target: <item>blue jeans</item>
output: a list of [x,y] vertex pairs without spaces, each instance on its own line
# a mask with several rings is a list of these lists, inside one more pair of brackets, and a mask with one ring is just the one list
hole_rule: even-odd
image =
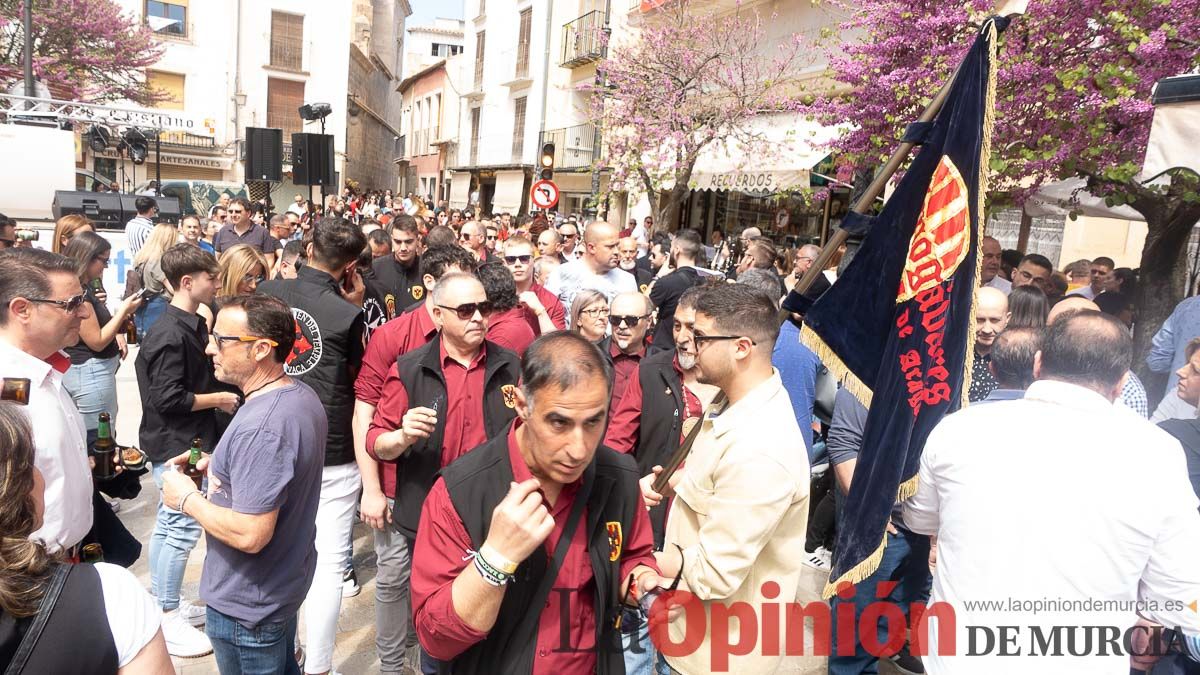
[[[160,497],[156,523],[150,540],[149,562],[152,590],[164,612],[177,609],[180,603],[180,591],[188,558],[199,539],[202,529],[193,518],[181,512],[166,507],[162,502]],[[162,475],[167,468],[166,463],[154,463],[153,468],[153,477],[160,490],[163,484]]]
[[261,624],[254,628],[247,628],[234,619],[208,606],[205,630],[212,644],[218,669],[221,675],[297,675],[301,672],[295,658],[295,640],[297,619],[294,614],[282,621]]
[[134,316],[139,342],[144,340],[145,336],[152,326],[163,313],[169,303],[165,297],[161,294],[152,298],[139,307]]
[[[862,611],[872,602],[889,602],[899,605],[905,616],[909,615],[910,603],[927,603],[932,582],[928,566],[930,544],[928,536],[916,534],[897,526],[898,534],[890,534],[878,569],[869,577],[855,586],[855,594],[851,600],[841,600],[836,594],[831,603],[832,616],[837,617],[839,604],[850,603],[854,605],[855,627]],[[878,673],[878,657],[867,653],[859,636],[854,636],[855,652],[854,656],[839,656],[837,652],[838,642],[837,621],[831,621],[833,654],[829,658],[828,669],[829,675],[857,675],[861,673]],[[885,580],[898,582],[891,594],[883,598],[876,598],[876,587]],[[887,641],[887,622],[881,619],[877,625],[877,639],[881,645]]]
[[670,669],[664,658],[660,657],[649,636],[648,622],[639,609],[626,608],[623,615],[621,640],[626,675],[669,675]]
[[63,386],[69,392],[85,422],[85,432],[98,430],[98,415],[103,412],[109,412],[114,424],[117,416],[118,400],[116,386],[116,373],[120,364],[120,356],[115,356],[107,359],[92,358],[82,364],[72,364],[63,376]]

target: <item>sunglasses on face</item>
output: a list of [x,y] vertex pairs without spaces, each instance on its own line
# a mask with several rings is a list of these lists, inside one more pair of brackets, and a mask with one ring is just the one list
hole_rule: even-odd
[[512,256],[506,255],[504,258],[505,263],[509,265],[517,264],[518,262],[522,264],[529,264],[532,259],[532,255],[520,255]]
[[60,300],[41,298],[28,298],[28,301],[39,304],[49,304],[54,305],[62,309],[68,313],[74,313],[86,300],[86,296],[82,293],[65,300]]
[[470,320],[478,312],[481,316],[486,318],[492,314],[494,310],[493,302],[487,301],[475,303],[465,303],[456,307],[437,305],[441,309],[454,312],[458,318],[463,321]]
[[489,235],[485,238],[489,241],[495,241],[498,239],[498,235]]
[[231,209],[227,211],[228,216],[229,215],[233,215],[245,213],[245,211],[240,209],[234,210],[235,209]]
[[646,315],[637,316],[631,315],[627,316],[619,315],[610,315],[609,320],[610,324],[615,327],[620,327],[624,325],[631,327],[635,326],[641,321],[646,318]]

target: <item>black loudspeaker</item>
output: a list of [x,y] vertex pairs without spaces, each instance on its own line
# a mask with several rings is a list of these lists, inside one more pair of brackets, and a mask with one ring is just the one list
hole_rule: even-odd
[[55,220],[69,214],[79,214],[91,219],[97,228],[114,229],[123,228],[126,222],[123,218],[121,195],[114,193],[104,193],[81,191],[55,191],[52,207],[52,213]]
[[297,133],[292,135],[292,152],[293,184],[298,185],[326,186],[333,185],[335,180],[334,159],[334,136],[309,133]]
[[[182,215],[181,207],[177,198],[169,197],[165,196],[152,196],[158,207],[158,215],[154,222],[166,222],[178,224]],[[140,195],[132,194],[120,194],[120,198],[124,220],[121,224],[122,229],[125,222],[137,216],[136,201]]]
[[282,178],[282,160],[283,156],[282,137],[282,130],[269,128],[256,128],[246,127],[246,153],[245,164],[247,181],[263,181],[280,182]]

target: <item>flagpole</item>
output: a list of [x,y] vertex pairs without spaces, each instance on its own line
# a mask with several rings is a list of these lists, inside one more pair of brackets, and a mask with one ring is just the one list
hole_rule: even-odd
[[[871,208],[875,199],[882,194],[887,183],[895,174],[917,145],[912,142],[902,142],[892,154],[883,168],[860,196],[851,209],[853,213],[864,214]],[[848,239],[849,233],[843,229],[838,229],[822,249],[809,268],[795,286],[795,292],[802,294],[807,292],[827,266],[837,251]],[[661,494],[666,489],[672,476],[684,462],[703,424],[698,422],[688,433],[678,449],[674,452],[653,484],[652,489]],[[961,61],[955,71],[918,118],[917,123],[931,122],[941,110],[962,67]],[[719,392],[707,410],[712,410],[724,404],[726,398],[723,392]]]

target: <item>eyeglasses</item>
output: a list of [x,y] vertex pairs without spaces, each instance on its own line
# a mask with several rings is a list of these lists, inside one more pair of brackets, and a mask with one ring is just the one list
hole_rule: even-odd
[[222,349],[227,344],[233,342],[246,343],[250,343],[262,340],[274,347],[279,347],[278,342],[261,336],[224,336],[214,331],[210,333],[210,340],[217,343],[218,349]]
[[597,318],[609,315],[609,309],[605,307],[593,307],[595,308],[582,309],[580,313],[591,318]]
[[256,284],[261,283],[265,281],[265,275],[260,275],[247,274],[243,276],[242,281],[244,283],[250,283],[252,282]]
[[[706,342],[724,341],[743,339],[749,339],[745,336],[727,335],[709,335],[693,334],[693,341],[698,352]],[[750,339],[752,345],[756,346],[757,344],[754,340]]]
[[532,255],[523,255],[509,256],[507,255],[503,257],[506,264],[511,265],[518,263],[525,264],[529,264],[532,259]]
[[235,209],[230,209],[226,211],[228,215],[240,214],[245,213],[245,211],[241,209],[233,210]]
[[97,262],[103,262],[104,267],[108,267],[110,263],[110,258],[106,257],[96,256],[93,260]]
[[609,320],[610,324],[615,327],[626,325],[631,327],[637,325],[641,321],[647,318],[648,315],[634,316],[614,315],[610,315]]
[[461,234],[460,233],[459,240],[462,241],[469,241],[473,238],[472,235],[465,233]]
[[40,298],[28,298],[28,301],[41,304],[52,304],[62,309],[68,313],[74,313],[86,300],[86,296],[82,293],[65,300],[60,300]]
[[469,320],[478,312],[481,316],[486,318],[492,314],[494,310],[493,302],[487,301],[475,303],[465,303],[456,307],[452,307],[441,305],[436,306],[442,309],[454,312],[458,318],[463,321]]

